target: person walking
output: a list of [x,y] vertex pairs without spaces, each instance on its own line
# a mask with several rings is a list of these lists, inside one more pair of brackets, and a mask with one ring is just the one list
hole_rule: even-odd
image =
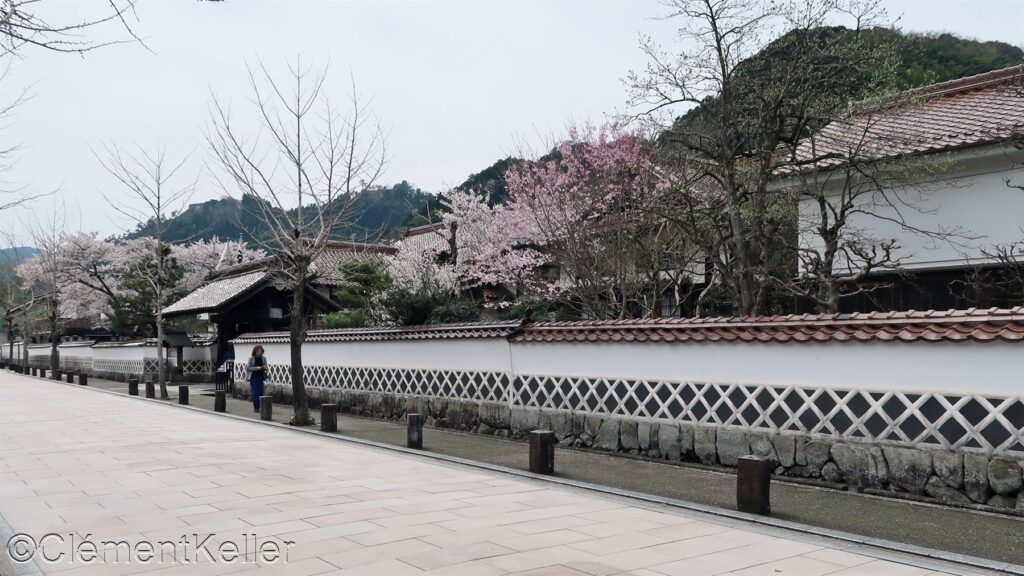
[[263,394],[267,363],[262,346],[256,345],[252,351],[252,355],[248,361],[247,372],[249,376],[249,380],[255,413],[260,411],[260,398]]

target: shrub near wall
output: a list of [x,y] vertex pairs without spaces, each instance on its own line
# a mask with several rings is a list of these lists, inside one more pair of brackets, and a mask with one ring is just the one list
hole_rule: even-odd
[[[311,331],[306,370],[312,402],[341,402],[343,412],[398,421],[411,411],[428,414],[428,425],[516,439],[537,428],[552,429],[563,445],[731,467],[741,455],[756,454],[774,459],[779,475],[818,479],[867,489],[908,493],[951,502],[1023,509],[1024,409],[1019,363],[1024,311],[996,311],[844,317],[789,317],[778,319],[550,323],[525,326],[463,325],[395,330]],[[235,343],[264,342],[271,365],[268,390],[281,401],[290,401],[286,366],[274,362],[287,357],[287,337],[273,335],[247,335]],[[987,379],[977,380],[976,364],[985,364]],[[856,370],[845,365],[856,358]]]

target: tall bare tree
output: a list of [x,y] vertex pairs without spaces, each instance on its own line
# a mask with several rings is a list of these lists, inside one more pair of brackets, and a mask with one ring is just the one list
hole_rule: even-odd
[[309,323],[305,314],[306,292],[322,272],[314,264],[327,248],[333,231],[352,220],[357,198],[380,178],[387,162],[384,132],[356,91],[354,84],[345,113],[333,106],[325,87],[327,68],[315,69],[298,59],[281,78],[275,77],[263,63],[248,68],[253,116],[260,122],[261,132],[249,136],[232,117],[226,102],[214,97],[211,107],[212,125],[207,138],[213,162],[219,169],[218,181],[224,189],[256,198],[254,213],[265,229],[257,236],[263,248],[276,256],[269,271],[280,285],[291,292],[290,327],[291,382],[293,393],[296,425],[311,424],[303,375],[302,350]]
[[[838,111],[855,85],[862,91],[875,90],[887,77],[869,73],[889,66],[886,48],[866,36],[868,31],[885,17],[877,0],[798,0],[782,3],[769,0],[664,0],[669,18],[680,22],[680,32],[685,48],[679,53],[666,52],[649,39],[641,43],[650,60],[646,70],[628,76],[638,116],[670,127],[663,139],[666,146],[675,148],[684,163],[685,181],[706,180],[720,192],[719,212],[700,224],[707,249],[722,250],[708,255],[716,267],[715,280],[726,284],[737,314],[759,314],[766,310],[773,286],[774,263],[782,249],[776,241],[792,227],[792,199],[772,193],[770,183],[780,169],[793,165],[793,157],[778,150],[792,146],[821,126],[820,119]],[[852,35],[838,32],[829,26],[840,20],[851,25]]]
[[150,150],[138,147],[133,151],[126,151],[114,145],[107,145],[96,157],[104,168],[121,186],[124,196],[105,196],[107,202],[114,211],[140,227],[153,226],[152,257],[138,259],[136,269],[131,271],[148,284],[152,291],[157,338],[157,377],[162,398],[167,398],[167,365],[164,347],[165,325],[163,311],[168,290],[173,288],[167,281],[171,261],[170,248],[165,239],[165,223],[171,215],[187,206],[196,188],[196,178],[188,179],[182,173],[190,156],[185,156],[176,161],[169,160],[165,149],[157,144]]

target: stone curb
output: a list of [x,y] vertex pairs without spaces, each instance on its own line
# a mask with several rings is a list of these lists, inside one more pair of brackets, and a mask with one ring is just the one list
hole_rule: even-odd
[[[1024,576],[1024,566],[871,537],[784,520],[621,489],[585,482],[531,473],[527,471],[490,464],[442,454],[428,452],[332,433],[327,433],[311,428],[291,426],[285,423],[255,420],[231,413],[216,413],[197,406],[181,405],[163,400],[137,397],[136,400],[193,411],[216,417],[225,417],[256,425],[271,426],[291,431],[448,463],[471,467],[524,478],[543,483],[553,484],[633,500],[698,512],[722,518],[741,521],[838,541],[843,543],[871,547],[855,552],[868,556],[932,570],[967,576],[976,573],[959,567],[933,564],[929,560],[944,562],[1001,573]],[[123,393],[89,386],[91,391],[127,398]],[[58,384],[80,390],[85,387],[29,376],[30,379]],[[911,557],[892,557],[891,553],[905,554]]]

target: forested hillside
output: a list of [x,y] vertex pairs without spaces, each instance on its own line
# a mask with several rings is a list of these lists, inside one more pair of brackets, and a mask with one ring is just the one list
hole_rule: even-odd
[[[240,236],[250,242],[260,237],[263,226],[258,216],[260,209],[255,198],[247,196],[240,200],[228,197],[190,205],[187,209],[173,217],[167,224],[166,238],[173,243],[218,237],[225,239],[236,239]],[[364,193],[351,209],[352,219],[349,225],[334,230],[333,234],[336,239],[372,242],[397,236],[408,215],[419,209],[433,196],[403,181],[390,187],[376,187]],[[128,234],[128,238],[153,235],[154,223],[149,223]]]

